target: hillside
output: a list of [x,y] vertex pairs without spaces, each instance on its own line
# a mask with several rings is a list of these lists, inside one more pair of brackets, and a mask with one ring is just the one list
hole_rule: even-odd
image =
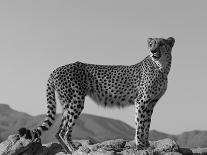
[[[130,140],[134,139],[134,128],[119,120],[112,119],[108,118],[86,114],[82,114],[79,119],[78,119],[73,131],[73,139],[88,139],[95,143],[96,142],[100,142],[112,139],[117,139],[121,138],[123,139]],[[45,115],[31,116],[25,113],[16,111],[12,109],[6,104],[0,104],[0,141],[4,140],[11,134],[16,133],[17,130],[22,127],[27,127],[31,129],[37,127],[44,119]],[[175,140],[181,147],[207,147],[207,131],[195,131],[185,132],[181,134],[177,135],[171,135],[153,130],[150,133],[150,140],[158,140],[166,138],[170,138]],[[46,143],[57,140],[54,137],[54,136],[58,129],[61,117],[62,116],[58,115],[53,127],[49,131],[44,133],[42,137],[42,142]]]
[[21,126],[25,126],[27,122],[28,122],[33,119],[33,117],[27,114],[22,112],[18,112],[12,109],[7,105],[5,104],[0,104],[0,140],[4,140],[10,134],[14,131]]
[[[120,138],[129,139],[127,140],[133,139],[134,135],[134,129],[125,123],[121,121],[102,117],[90,115],[88,114],[82,114],[78,120],[73,130],[73,138],[76,139],[89,139],[94,142],[99,142],[110,139],[116,139]],[[17,130],[22,127],[26,127],[32,129],[36,127],[41,124],[41,123],[44,119],[45,115],[31,116],[22,112],[18,112],[12,109],[7,105],[3,104],[0,104],[0,139],[1,141],[6,139],[10,134],[16,133]],[[53,126],[49,131],[45,132],[43,136],[42,137],[42,142],[45,143],[52,141],[56,141],[56,140],[53,135],[56,133],[58,128],[61,121],[61,115],[59,114],[58,113],[56,121]]]

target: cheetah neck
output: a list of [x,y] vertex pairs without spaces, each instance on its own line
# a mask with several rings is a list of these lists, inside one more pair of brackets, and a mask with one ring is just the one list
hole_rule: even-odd
[[150,55],[146,57],[141,63],[148,64],[152,64],[154,67],[153,68],[158,70],[166,75],[168,75],[169,72],[171,67],[171,56],[169,59],[163,63],[161,61],[157,60],[156,60],[152,57]]
[[171,58],[172,60],[171,56],[163,61],[161,60],[157,60],[150,56],[149,57],[153,63],[157,66],[160,71],[166,75],[168,75],[170,71],[171,65]]

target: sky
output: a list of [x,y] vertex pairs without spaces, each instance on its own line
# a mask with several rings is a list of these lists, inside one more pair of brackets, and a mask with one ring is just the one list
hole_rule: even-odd
[[[139,62],[146,57],[149,53],[147,49],[147,38],[152,37],[174,37],[176,41],[172,53],[172,66],[169,76],[168,88],[165,94],[159,101],[154,109],[152,120],[151,129],[173,134],[178,134],[185,131],[196,130],[207,130],[206,117],[207,119],[207,104],[206,100],[207,84],[207,63],[206,59],[207,55],[207,8],[207,1],[195,0],[173,0],[140,1],[130,0],[70,0],[55,1],[53,0],[19,0],[17,1],[0,1],[0,99],[0,103],[5,103],[10,105],[13,109],[33,115],[43,114],[47,111],[46,106],[46,83],[50,73],[57,67],[77,61],[96,64],[121,65],[131,65]],[[85,103],[85,108],[83,112],[121,120],[134,127],[134,106],[123,109],[112,109],[100,107],[87,97]],[[60,112],[60,106],[58,103],[58,112]]]

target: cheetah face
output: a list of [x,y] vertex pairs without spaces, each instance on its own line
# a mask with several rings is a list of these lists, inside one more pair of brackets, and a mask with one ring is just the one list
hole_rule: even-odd
[[174,44],[175,40],[175,39],[171,37],[167,39],[159,38],[148,38],[148,47],[152,57],[156,60],[158,60],[167,56],[171,55],[171,50]]

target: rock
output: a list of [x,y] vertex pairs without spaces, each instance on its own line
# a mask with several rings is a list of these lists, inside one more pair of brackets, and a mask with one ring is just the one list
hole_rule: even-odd
[[162,154],[166,152],[178,152],[179,148],[178,144],[173,140],[172,140],[168,138],[162,140],[151,142],[150,141],[150,146],[153,150],[154,148],[154,152],[160,152],[158,153]]
[[8,155],[8,154],[10,155],[19,154],[26,151],[28,148],[29,150],[34,152],[36,148],[40,145],[41,145],[40,141],[36,141],[32,144],[30,140],[26,139],[25,140],[22,136],[20,139],[19,135],[10,135],[7,140],[6,140],[0,144],[0,155]]
[[73,140],[74,143],[79,143],[84,146],[87,146],[92,144],[93,143],[89,140]]
[[192,155],[193,153],[191,149],[187,148],[179,148],[179,152],[184,155]]
[[168,153],[164,153],[164,155],[184,155],[178,152],[166,152]]
[[125,150],[124,149],[123,154],[141,154],[145,155],[146,153],[146,155],[151,154],[164,154],[168,152],[178,152],[179,148],[179,147],[175,141],[168,138],[165,139],[157,141],[150,141],[150,147],[148,149],[144,150],[140,150],[132,149],[133,148],[136,146],[135,143],[135,141],[130,141],[126,143],[126,147],[130,148],[131,149]]
[[123,150],[122,153],[124,155],[153,155],[153,151],[151,150],[143,150],[129,149],[125,149],[127,150]]
[[100,143],[99,143],[92,145],[89,146],[89,149],[93,151],[96,151],[100,148],[102,148],[107,151],[113,151],[111,150],[118,152],[120,152],[122,150],[126,143],[126,141],[122,139],[117,139],[115,140],[111,140]]
[[51,143],[44,145],[43,143],[42,147],[40,147],[38,152],[36,154],[44,155],[46,154],[50,155],[49,154],[53,155],[52,154],[62,153],[61,152],[65,154],[65,152],[61,145],[57,143]]
[[[136,149],[135,141],[128,141],[121,139],[111,140],[105,141],[101,143],[93,144],[88,140],[73,140],[74,144],[78,147],[78,150],[74,152],[74,155],[179,155],[183,154],[186,155],[190,155],[194,153],[197,154],[207,154],[207,148],[201,149],[192,149],[192,150],[185,148],[179,148],[179,146],[172,140],[167,138],[162,140],[156,141],[150,141],[150,147],[149,147],[144,150],[140,150]],[[29,140],[22,138],[21,138],[17,135],[10,135],[7,140],[1,143],[0,144],[0,155],[68,155],[59,143],[55,143],[41,144],[41,143],[40,139],[36,139],[36,140],[32,142]]]
[[200,155],[207,155],[207,148],[196,148],[192,149],[193,154]]

